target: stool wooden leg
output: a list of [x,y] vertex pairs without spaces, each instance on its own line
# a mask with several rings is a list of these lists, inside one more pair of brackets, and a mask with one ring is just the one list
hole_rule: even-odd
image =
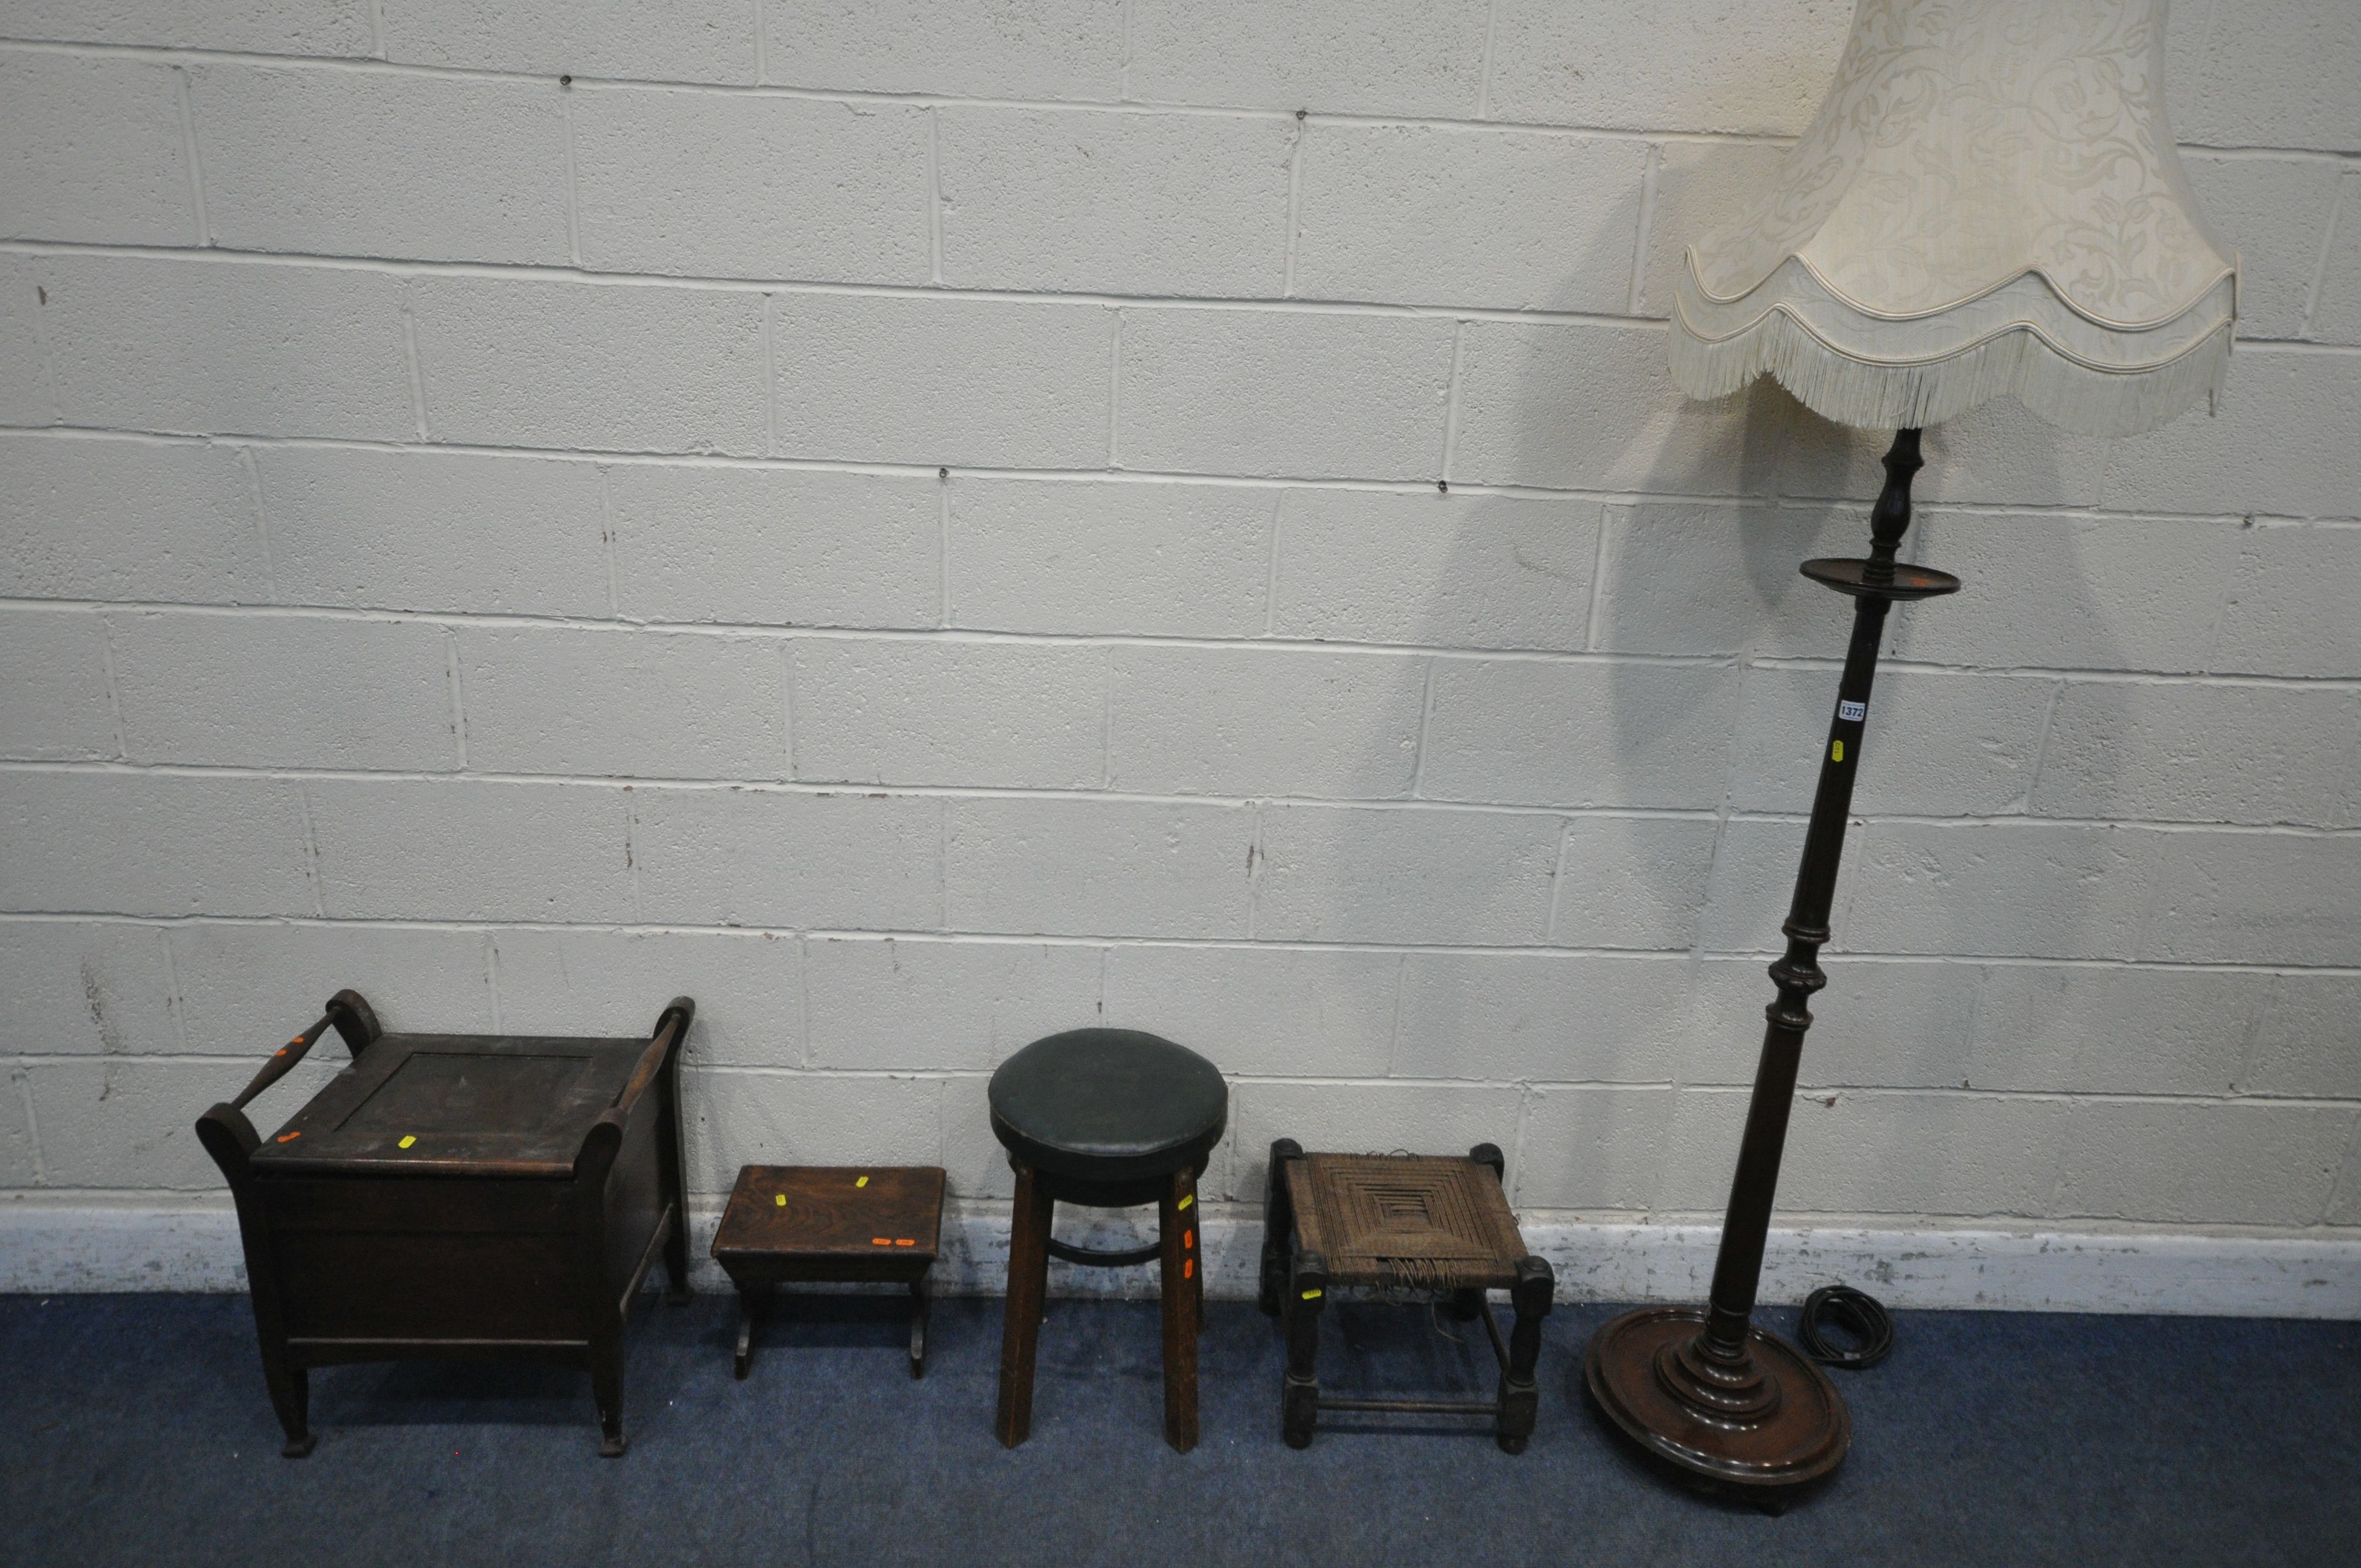
[[1291,1245],[1292,1213],[1284,1166],[1287,1160],[1302,1157],[1301,1146],[1293,1139],[1279,1139],[1271,1144],[1267,1174],[1265,1219],[1260,1264],[1258,1303],[1265,1316],[1279,1316],[1282,1298],[1288,1283],[1288,1254]]
[[1202,1167],[1190,1175],[1191,1204],[1187,1212],[1190,1224],[1188,1235],[1190,1255],[1195,1266],[1188,1271],[1194,1288],[1192,1321],[1197,1337],[1202,1338],[1205,1330],[1205,1298],[1208,1264],[1205,1254],[1202,1215],[1195,1202],[1196,1182],[1202,1173]]
[[923,1276],[910,1282],[909,1288],[912,1298],[912,1315],[909,1350],[912,1377],[917,1378],[923,1376],[930,1303],[927,1276]]
[[1166,1440],[1177,1452],[1191,1452],[1199,1438],[1197,1369],[1201,1285],[1200,1229],[1196,1209],[1194,1171],[1176,1172],[1159,1205],[1160,1282]]
[[1543,1318],[1549,1313],[1554,1299],[1554,1270],[1545,1259],[1529,1256],[1518,1261],[1516,1283],[1510,1291],[1516,1317],[1510,1335],[1510,1357],[1500,1383],[1497,1441],[1502,1451],[1513,1454],[1522,1453],[1537,1421],[1538,1394],[1535,1375]]
[[262,1356],[268,1389],[287,1439],[282,1450],[283,1457],[295,1458],[309,1455],[317,1441],[308,1427],[308,1371],[291,1363],[282,1348],[276,1350],[266,1344]]
[[601,1428],[600,1455],[607,1458],[622,1456],[627,1445],[622,1421],[624,1372],[621,1321],[618,1312],[606,1322],[594,1323],[590,1336],[588,1359],[594,1398]]
[[750,1371],[752,1333],[755,1317],[755,1296],[758,1288],[741,1286],[739,1289],[739,1314],[734,1359],[734,1377],[739,1380],[747,1379]]
[[[1446,1309],[1455,1321],[1473,1321],[1484,1310],[1484,1291],[1469,1289],[1452,1292]],[[1468,1153],[1472,1161],[1489,1169],[1497,1182],[1505,1182],[1505,1156],[1497,1145],[1483,1143],[1473,1146]]]
[[1046,1290],[1047,1243],[1051,1228],[1053,1201],[1039,1188],[1030,1168],[1015,1163],[1016,1181],[995,1434],[1005,1448],[1018,1446],[1029,1436],[1036,1353]]
[[1306,1250],[1296,1253],[1283,1304],[1288,1361],[1282,1400],[1282,1434],[1289,1447],[1308,1448],[1317,1421],[1319,1392],[1317,1367],[1319,1324],[1327,1281],[1323,1258],[1316,1252]]

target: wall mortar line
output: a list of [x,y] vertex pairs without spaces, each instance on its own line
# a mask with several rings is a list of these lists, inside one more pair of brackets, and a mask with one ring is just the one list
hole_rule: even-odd
[[1460,430],[1464,378],[1464,354],[1466,323],[1464,319],[1455,323],[1452,355],[1446,391],[1444,443],[1438,476],[1445,485],[1455,477],[1455,452]]
[[213,239],[204,190],[201,149],[195,124],[192,85],[186,68],[175,68],[176,95],[183,138],[184,155],[187,162],[192,214],[196,232],[196,245],[201,247],[210,247]]
[[186,1021],[186,996],[177,968],[177,959],[170,927],[158,927],[156,931],[164,963],[169,1001],[168,1007],[173,1021],[174,1036],[181,1055],[193,1055],[189,1040]]
[[620,598],[620,582],[618,525],[614,510],[609,466],[602,464],[595,466],[601,521],[601,539],[606,591],[609,618],[619,621],[622,619]]
[[[804,932],[832,940],[999,947],[1115,947],[1300,953],[1372,954],[1567,960],[1599,959],[1686,967],[1694,959],[1690,948],[1631,948],[1536,941],[1525,944],[1111,934],[1075,935],[1036,931],[965,931],[940,927],[787,926],[661,921],[541,920],[496,917],[331,916],[280,913],[262,915],[165,915],[101,910],[0,912],[0,923],[126,926],[160,930],[217,927],[462,932],[528,931],[684,935],[730,939]],[[2094,958],[2048,955],[1965,955],[1834,948],[1827,950],[1849,964],[2100,970],[2242,976],[2361,979],[2361,965],[2275,960]],[[1780,956],[1776,948],[1708,948],[1700,955],[1707,960],[1763,965]]]
[[1659,184],[1663,150],[1660,145],[1651,144],[1646,151],[1627,301],[1627,313],[1635,318],[1642,314],[1645,291],[1647,254],[1651,239]]
[[104,688],[109,709],[114,753],[117,761],[128,761],[113,639],[112,617],[102,613],[97,618],[102,635],[101,644]]
[[925,111],[928,131],[926,171],[928,206],[928,213],[930,272],[930,283],[938,289],[944,284],[945,237],[944,233],[939,107],[930,104]]
[[577,139],[572,93],[565,84],[559,90],[564,153],[564,171],[568,256],[575,269],[583,268],[584,260],[581,236],[581,209],[577,171]]
[[1283,253],[1281,300],[1292,300],[1296,293],[1302,186],[1302,164],[1305,144],[1309,132],[1308,115],[1299,111],[1296,126],[1290,134],[1289,170],[1289,192]]
[[1487,10],[1486,27],[1479,71],[1479,88],[1475,117],[1477,122],[1488,121],[1491,114],[1490,101],[1495,71],[1499,0],[1489,0]]

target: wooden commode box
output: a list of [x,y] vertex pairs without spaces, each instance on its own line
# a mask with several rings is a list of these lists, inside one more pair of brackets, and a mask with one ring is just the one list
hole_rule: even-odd
[[[622,1453],[622,1332],[632,1300],[661,1249],[673,1299],[686,1299],[687,1274],[677,1060],[695,1005],[684,996],[665,1006],[651,1037],[592,1038],[383,1034],[365,999],[340,991],[319,1021],[280,1049],[236,1102],[212,1106],[196,1124],[199,1135],[227,1178],[238,1212],[264,1368],[291,1457],[309,1453],[307,1369],[353,1362],[418,1358],[526,1358],[588,1368],[607,1455]],[[268,1140],[257,1135],[242,1108],[291,1069],[332,1025],[352,1052],[352,1062]]]

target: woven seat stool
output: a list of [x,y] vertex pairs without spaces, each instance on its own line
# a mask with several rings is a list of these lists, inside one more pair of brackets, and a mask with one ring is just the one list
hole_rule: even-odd
[[[1551,1309],[1555,1280],[1548,1261],[1528,1253],[1502,1190],[1505,1159],[1496,1145],[1477,1145],[1466,1157],[1305,1153],[1294,1140],[1281,1138],[1270,1150],[1260,1287],[1261,1310],[1284,1321],[1288,1359],[1282,1398],[1282,1433],[1290,1447],[1308,1447],[1321,1411],[1490,1416],[1501,1450],[1522,1453],[1538,1417],[1537,1365],[1542,1321]],[[1317,1375],[1318,1325],[1329,1289],[1354,1287],[1437,1291],[1445,1294],[1455,1317],[1484,1322],[1500,1373],[1498,1397],[1491,1402],[1402,1398],[1323,1398]],[[1509,1291],[1516,1316],[1505,1342],[1486,1293],[1493,1288]]]
[[[1198,1442],[1197,1340],[1203,1323],[1203,1280],[1195,1184],[1226,1124],[1227,1090],[1217,1068],[1198,1054],[1148,1033],[1089,1027],[1036,1040],[1001,1064],[988,1086],[992,1128],[1007,1150],[1016,1179],[996,1425],[999,1442],[1013,1449],[1029,1434],[1037,1345],[1050,1256],[1099,1267],[1159,1262],[1165,1436],[1171,1448],[1187,1453]],[[1107,1208],[1158,1205],[1159,1241],[1130,1250],[1090,1250],[1057,1241],[1050,1234],[1056,1202]]]

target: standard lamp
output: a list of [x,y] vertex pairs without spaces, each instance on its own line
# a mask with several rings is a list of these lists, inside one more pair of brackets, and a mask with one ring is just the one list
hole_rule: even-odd
[[1780,958],[1707,1308],[1642,1308],[1603,1325],[1587,1347],[1585,1382],[1598,1409],[1643,1451],[1699,1478],[1760,1495],[1817,1481],[1839,1467],[1850,1440],[1848,1411],[1828,1375],[1788,1343],[1751,1321],[1812,993],[1826,984],[1819,966],[1888,607],[1957,591],[1956,576],[1895,560],[1908,521],[1921,430],[2004,392],[2067,431],[2115,437],[2151,428],[2211,398],[2231,353],[2237,269],[2204,229],[2164,119],[2161,76],[2165,0],[1861,0],[1837,77],[1810,127],[1733,221],[1688,247],[1668,335],[1674,378],[1692,398],[1724,398],[1767,373],[1827,419],[1894,431],[1867,559],[1809,559],[1802,574],[1854,599],[1854,618]]

